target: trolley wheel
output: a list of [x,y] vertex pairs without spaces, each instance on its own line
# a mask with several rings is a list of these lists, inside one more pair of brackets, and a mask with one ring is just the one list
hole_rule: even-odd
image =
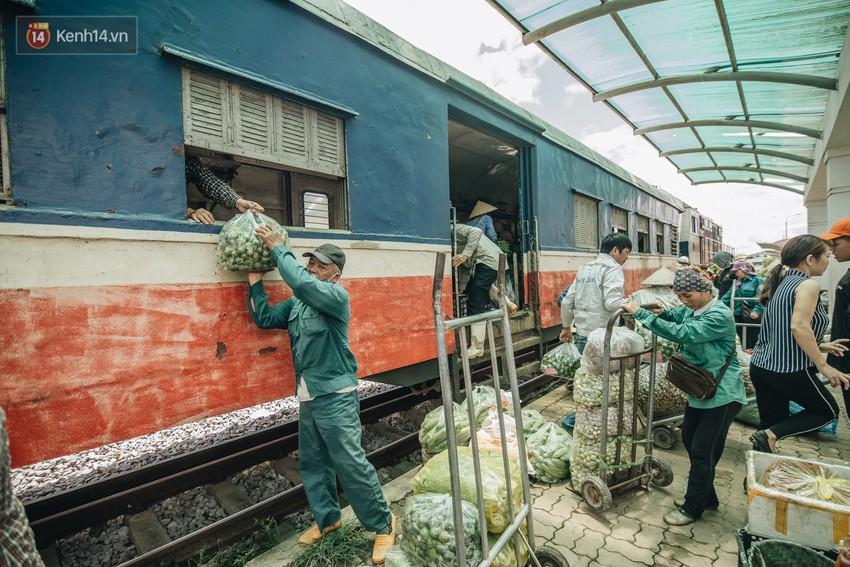
[[542,567],[570,567],[568,561],[560,552],[553,548],[544,546],[540,546],[535,550],[534,554],[541,566]]
[[675,447],[677,442],[674,430],[667,426],[662,425],[653,428],[652,435],[652,440],[654,447],[665,450],[669,450]]
[[581,488],[581,493],[584,499],[590,508],[596,512],[602,512],[608,510],[612,504],[612,496],[610,490],[603,480],[598,477],[592,476],[583,481]]
[[665,487],[670,485],[673,480],[673,471],[669,464],[655,456],[651,456],[649,465],[650,467],[651,478],[650,480],[651,484],[657,487]]

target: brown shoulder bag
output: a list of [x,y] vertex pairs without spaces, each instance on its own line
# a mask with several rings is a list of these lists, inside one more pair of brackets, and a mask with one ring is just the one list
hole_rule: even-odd
[[685,393],[699,400],[711,399],[715,394],[716,389],[737,350],[733,348],[716,381],[708,370],[694,364],[680,354],[673,355],[668,362],[667,371],[667,379]]

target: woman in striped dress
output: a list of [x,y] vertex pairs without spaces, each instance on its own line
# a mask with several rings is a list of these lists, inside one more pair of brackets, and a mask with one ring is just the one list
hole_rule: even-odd
[[[790,436],[817,430],[835,419],[839,411],[836,401],[818,377],[819,371],[833,387],[850,387],[850,376],[826,364],[824,353],[844,356],[847,338],[820,344],[828,323],[827,313],[820,300],[820,284],[810,277],[823,275],[829,263],[829,248],[823,240],[813,235],[802,235],[789,240],[782,249],[781,262],[770,273],[764,285],[760,299],[765,306],[760,334],[751,358],[750,375],[755,390],[760,417],[759,429],[750,437],[754,450],[775,453],[777,440]],[[805,409],[792,415],[788,409],[791,399]]]

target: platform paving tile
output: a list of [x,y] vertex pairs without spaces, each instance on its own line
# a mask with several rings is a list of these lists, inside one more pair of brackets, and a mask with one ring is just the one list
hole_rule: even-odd
[[[654,552],[637,546],[633,543],[614,536],[606,539],[604,548],[599,550],[598,562],[607,562],[607,553],[621,556],[622,559],[628,558],[629,561],[646,565],[652,565],[654,560]],[[614,564],[627,565],[628,561],[617,563],[612,562],[608,564]],[[610,559],[616,559],[616,556]]]

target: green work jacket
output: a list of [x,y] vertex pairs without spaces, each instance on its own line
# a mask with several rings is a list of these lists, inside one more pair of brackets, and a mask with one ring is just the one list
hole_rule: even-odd
[[308,273],[305,267],[299,264],[292,252],[286,246],[278,245],[272,251],[272,257],[276,260],[281,277],[293,291],[294,296],[281,303],[269,306],[268,297],[261,281],[248,288],[248,310],[258,328],[287,330],[290,340],[294,367],[296,375],[296,385],[303,377],[311,397],[316,397],[357,385],[357,362],[349,346],[350,299],[346,290],[334,284],[320,281]]
[[[758,297],[764,282],[763,278],[759,276],[753,275],[742,281],[740,285],[735,291],[736,298],[745,298]],[[743,311],[743,304],[746,303],[749,308],[758,315],[762,314],[764,310],[764,305],[757,300],[743,301],[736,300],[733,311],[735,316],[741,316]],[[732,292],[735,287],[734,283],[719,301],[729,306],[732,298]]]
[[[681,344],[680,353],[691,362],[709,371],[716,379],[729,354],[736,346],[735,322],[731,310],[718,300],[705,311],[695,316],[693,310],[684,306],[665,311],[659,316],[642,308],[635,313],[635,317],[646,327],[661,337]],[[737,355],[733,355],[732,360],[716,390],[714,397],[702,401],[688,395],[688,405],[701,409],[713,408],[732,402],[746,403],[746,396]]]

